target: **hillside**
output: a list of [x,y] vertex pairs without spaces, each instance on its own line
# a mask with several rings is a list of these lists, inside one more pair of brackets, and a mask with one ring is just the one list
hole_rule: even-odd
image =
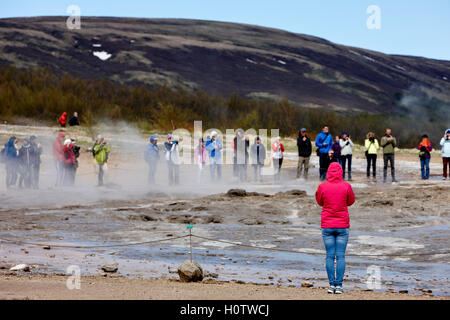
[[0,65],[13,65],[20,68],[46,66],[60,74],[66,72],[73,76],[89,79],[105,78],[121,83],[154,87],[162,85],[194,91],[198,89],[227,97],[235,92],[243,96],[274,99],[285,98],[296,104],[306,107],[325,107],[337,110],[349,110],[374,112],[405,111],[417,95],[445,103],[450,102],[450,61],[442,61],[417,57],[390,55],[372,51],[335,44],[326,40],[310,36],[250,25],[195,20],[82,17],[82,30],[67,30],[66,17],[0,18]]

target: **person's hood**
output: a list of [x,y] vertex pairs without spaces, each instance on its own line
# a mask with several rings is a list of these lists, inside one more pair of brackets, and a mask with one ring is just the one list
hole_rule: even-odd
[[159,139],[155,136],[151,136],[150,138],[150,142],[152,143],[156,140],[157,140]]
[[332,162],[329,167],[328,169],[327,176],[327,181],[331,182],[336,181],[342,181],[343,179],[343,171],[341,166],[336,162]]
[[63,114],[63,116],[67,116],[67,112],[63,112],[62,116]]
[[13,146],[16,140],[16,138],[12,137],[8,142],[9,147],[10,146]]
[[450,133],[450,128],[446,130],[445,133],[446,134]]

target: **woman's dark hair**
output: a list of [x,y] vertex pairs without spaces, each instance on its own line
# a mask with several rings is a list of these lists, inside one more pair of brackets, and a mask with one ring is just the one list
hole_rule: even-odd
[[423,134],[422,137],[423,138],[428,138],[428,135],[427,134]]

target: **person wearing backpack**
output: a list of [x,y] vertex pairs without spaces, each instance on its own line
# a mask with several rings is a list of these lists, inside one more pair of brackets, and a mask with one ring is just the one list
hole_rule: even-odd
[[157,136],[152,135],[149,140],[150,142],[146,147],[146,148],[144,152],[144,159],[148,164],[149,168],[148,179],[148,183],[151,184],[155,184],[155,179],[156,171],[160,156],[159,153],[159,148],[157,144],[158,140]]
[[430,140],[428,139],[428,135],[424,134],[422,137],[421,143],[419,145],[417,149],[419,150],[419,156],[421,167],[421,176],[422,180],[426,180],[429,179],[430,170],[429,165],[431,157],[431,154],[432,148]]
[[373,182],[377,182],[376,175],[376,168],[377,154],[380,147],[379,146],[378,140],[375,138],[375,134],[373,132],[369,132],[366,139],[365,140],[365,155],[367,162],[367,171],[366,169],[368,183],[369,181],[370,183],[370,168],[372,165]]
[[[440,139],[440,144],[442,148],[443,171],[443,180],[450,179],[450,128],[445,131],[444,137]],[[449,171],[449,176],[446,175]],[[448,170],[447,169],[448,166]]]
[[328,151],[331,150],[333,142],[332,136],[329,132],[329,126],[324,126],[321,133],[316,137],[315,144],[317,148],[317,154],[319,157],[319,172],[320,180],[323,181],[326,179],[326,165],[328,161],[327,159],[328,155]]
[[94,155],[94,161],[97,167],[98,171],[98,185],[96,186],[103,186],[104,184],[104,178],[105,172],[107,168],[107,164],[109,153],[111,152],[111,148],[110,147],[104,139],[103,136],[99,135],[96,143],[93,149]]

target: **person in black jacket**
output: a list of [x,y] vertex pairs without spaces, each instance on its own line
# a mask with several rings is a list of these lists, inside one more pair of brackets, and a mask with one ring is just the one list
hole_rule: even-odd
[[80,125],[78,117],[78,113],[76,112],[74,112],[73,116],[70,118],[69,123],[70,126],[78,126]]
[[306,180],[308,176],[309,162],[312,151],[312,146],[311,141],[307,135],[307,130],[304,128],[302,128],[297,139],[298,154],[299,158],[298,159],[297,174],[297,178],[300,178],[303,170],[303,176]]
[[39,179],[40,169],[41,159],[40,159],[42,152],[42,146],[37,141],[37,137],[33,135],[30,138],[30,143],[32,148],[34,149],[32,161],[31,178],[31,184],[32,188],[37,189],[39,189]]

